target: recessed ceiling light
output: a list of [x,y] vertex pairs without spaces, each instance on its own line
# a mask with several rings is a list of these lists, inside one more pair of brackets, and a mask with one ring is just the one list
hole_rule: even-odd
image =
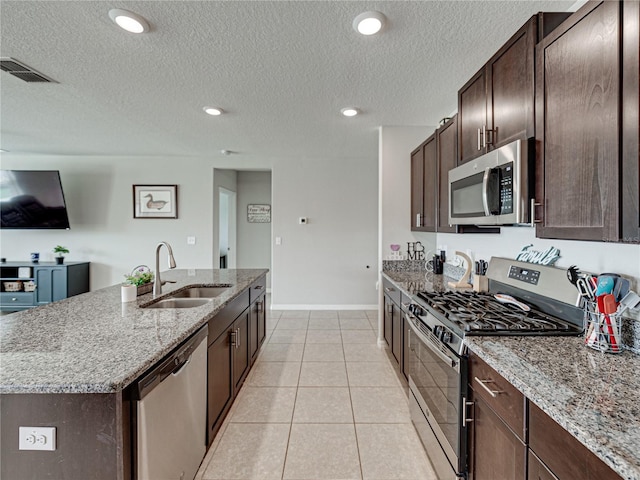
[[352,117],[358,115],[360,112],[360,110],[354,107],[348,107],[341,109],[342,116],[348,117]]
[[222,114],[223,112],[224,111],[220,108],[216,107],[212,107],[206,106],[208,107],[204,107],[203,109],[205,112],[206,113],[213,116],[218,116]]
[[372,35],[378,33],[384,26],[386,18],[381,12],[375,11],[363,12],[355,18],[353,22],[353,28],[359,33],[363,35]]
[[109,17],[119,26],[125,30],[132,33],[143,33],[149,31],[149,23],[141,16],[129,11],[121,9],[111,9],[109,12]]

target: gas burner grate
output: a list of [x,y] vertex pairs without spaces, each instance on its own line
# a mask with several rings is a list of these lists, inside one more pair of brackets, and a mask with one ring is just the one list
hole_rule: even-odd
[[473,292],[422,292],[418,293],[418,297],[423,300],[433,313],[444,317],[454,324],[467,335],[512,334],[523,334],[527,335],[542,334],[564,334],[579,333],[575,327],[569,323],[541,312],[532,308],[529,312],[522,311],[519,307],[509,304],[504,304],[496,300],[492,295]]

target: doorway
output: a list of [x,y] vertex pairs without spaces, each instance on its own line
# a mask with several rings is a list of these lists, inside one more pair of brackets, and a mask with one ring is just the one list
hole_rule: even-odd
[[236,193],[219,186],[219,255],[220,261],[219,268],[223,269],[227,268],[232,269],[236,268],[236,212],[237,206]]

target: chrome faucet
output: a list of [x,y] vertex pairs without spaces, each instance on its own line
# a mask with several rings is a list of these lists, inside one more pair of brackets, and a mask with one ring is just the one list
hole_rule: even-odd
[[167,248],[169,256],[168,257],[168,265],[170,269],[176,268],[176,265],[171,246],[166,242],[161,242],[156,246],[155,263],[155,276],[153,288],[153,297],[159,296],[162,292],[162,285],[163,283],[160,278],[159,258],[159,254],[160,250],[163,245]]

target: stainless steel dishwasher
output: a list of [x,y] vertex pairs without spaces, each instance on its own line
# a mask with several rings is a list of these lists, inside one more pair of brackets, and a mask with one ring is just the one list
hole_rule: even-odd
[[206,325],[137,382],[136,471],[138,480],[193,480],[206,451],[206,407],[207,329]]

